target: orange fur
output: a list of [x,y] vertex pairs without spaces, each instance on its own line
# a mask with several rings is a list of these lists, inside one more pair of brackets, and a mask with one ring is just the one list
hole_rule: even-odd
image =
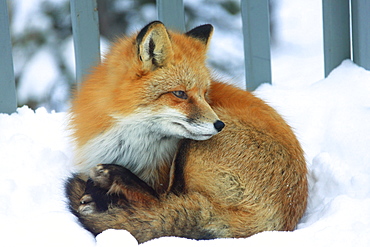
[[[307,172],[302,150],[293,132],[277,112],[252,94],[227,84],[213,80],[205,63],[208,41],[213,29],[208,25],[199,27],[184,35],[169,31],[159,22],[152,22],[136,35],[118,40],[104,60],[88,77],[73,101],[71,126],[76,140],[76,164],[82,172],[69,182],[67,189],[72,209],[86,228],[96,234],[108,228],[128,229],[141,242],[160,236],[179,236],[200,239],[219,237],[246,237],[265,230],[293,230],[304,212],[307,201]],[[97,212],[92,205],[79,205],[87,185],[80,178],[92,169],[91,178],[99,188],[98,181],[108,184],[106,195],[110,197],[118,197],[118,202],[110,204],[106,212]],[[112,166],[92,167],[100,163],[114,163],[127,168],[136,175],[123,171],[119,172]],[[128,179],[135,175],[154,189],[159,196],[155,196],[136,179]]]

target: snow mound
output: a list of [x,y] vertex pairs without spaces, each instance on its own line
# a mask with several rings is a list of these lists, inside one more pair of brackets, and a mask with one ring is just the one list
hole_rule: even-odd
[[[205,241],[198,241],[173,237],[165,237],[147,242],[142,246],[171,246],[175,245],[210,246],[266,246],[270,245],[283,246],[370,246],[370,151],[370,73],[349,61],[345,61],[326,78],[309,86],[296,86],[262,85],[254,94],[262,98],[282,114],[295,131],[304,149],[310,173],[309,177],[310,191],[307,211],[294,232],[264,232],[245,239],[220,239]],[[34,112],[25,106],[12,115],[0,114],[0,158],[2,171],[0,175],[0,218],[1,246],[97,246],[102,247],[122,244],[122,246],[137,246],[136,240],[125,230],[108,230],[95,237],[80,227],[75,218],[67,209],[64,193],[64,181],[74,172],[71,164],[72,154],[66,126],[68,117],[66,113],[48,113],[42,107]]]

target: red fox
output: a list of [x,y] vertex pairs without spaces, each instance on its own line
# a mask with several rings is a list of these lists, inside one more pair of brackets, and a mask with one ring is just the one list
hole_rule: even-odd
[[136,35],[118,40],[100,65],[89,75],[72,101],[71,114],[71,125],[76,143],[76,162],[79,172],[67,182],[66,189],[71,211],[76,215],[83,226],[95,235],[109,228],[128,230],[140,243],[163,236],[176,236],[196,239],[231,238],[247,237],[262,231],[277,230],[293,230],[305,211],[307,200],[307,170],[302,149],[291,129],[277,112],[251,93],[213,79],[205,63],[206,53],[213,30],[211,25],[201,25],[184,34],[169,31],[161,22],[156,21],[147,25]]

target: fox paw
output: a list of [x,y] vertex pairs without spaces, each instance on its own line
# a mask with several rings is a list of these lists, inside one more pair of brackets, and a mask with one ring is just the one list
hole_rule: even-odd
[[115,165],[108,165],[100,164],[93,168],[90,173],[90,177],[93,181],[95,186],[108,190],[111,186],[114,180],[113,171],[117,169]]
[[80,204],[78,210],[80,214],[88,214],[106,211],[110,207],[126,207],[133,203],[150,204],[158,202],[158,195],[152,188],[127,169],[122,166],[110,164],[101,164],[92,169],[90,173],[90,177],[86,183],[85,191],[83,195],[80,199]]
[[111,199],[107,194],[108,190],[95,185],[97,183],[90,178],[89,178],[86,183],[85,191],[84,193],[80,199],[80,204],[78,208],[78,212],[81,214],[88,214],[105,211],[108,209],[108,206],[111,201]]
[[84,194],[80,200],[80,205],[78,209],[78,211],[79,213],[84,215],[94,213],[98,211],[96,205],[95,201],[94,201],[92,196],[89,194]]
[[149,186],[143,181],[125,167],[119,165],[109,164],[102,164],[96,166],[91,172],[90,177],[94,184],[94,186],[106,191],[106,195],[110,198],[111,201],[119,205],[123,206],[133,202],[143,202],[141,203],[149,202],[157,200],[158,196],[154,189]]

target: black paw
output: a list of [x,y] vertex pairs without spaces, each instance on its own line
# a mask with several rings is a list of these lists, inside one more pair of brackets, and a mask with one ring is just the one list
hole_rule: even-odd
[[113,203],[112,202],[112,198],[107,194],[107,190],[98,186],[97,187],[92,179],[88,179],[86,183],[86,186],[85,191],[83,195],[80,199],[80,204],[78,208],[78,212],[81,214],[88,214],[105,211],[108,209],[109,204]]
[[98,212],[96,205],[96,204],[93,200],[92,196],[87,194],[84,194],[80,200],[80,205],[78,209],[78,213],[83,214],[89,214],[93,213]]
[[119,180],[120,174],[126,169],[122,167],[117,165],[107,164],[100,164],[91,170],[90,175],[91,180],[94,182],[94,185],[103,189],[109,190],[114,182],[118,180]]
[[99,187],[108,191],[108,194],[115,195],[126,195],[128,190],[135,192],[144,193],[148,193],[152,195],[157,196],[156,192],[148,185],[129,170],[122,166],[111,164],[100,164],[94,168],[91,172],[90,177],[94,183],[94,187],[95,186]]
[[105,211],[110,207],[123,207],[125,208],[130,207],[131,203],[144,203],[144,204],[157,202],[158,196],[156,192],[149,186],[134,174],[130,171],[122,166],[110,164],[100,164],[91,170],[90,177],[86,183],[86,187],[85,191],[80,199],[80,204],[77,211],[81,214],[88,214]]
[[93,181],[95,186],[102,188],[102,189],[111,190],[113,185],[122,184],[120,185],[125,184],[131,180],[134,179],[141,181],[139,178],[127,169],[122,166],[118,165],[108,164],[100,164],[93,168],[90,173],[90,177],[92,181]]

